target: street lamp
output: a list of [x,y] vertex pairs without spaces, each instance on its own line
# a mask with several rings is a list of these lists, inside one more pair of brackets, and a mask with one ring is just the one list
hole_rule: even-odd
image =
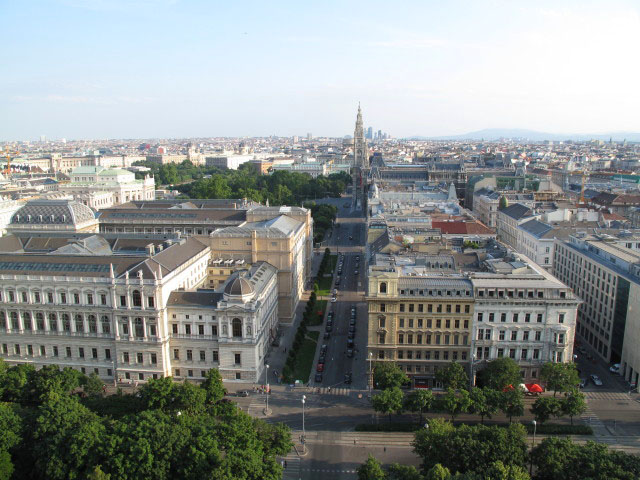
[[470,390],[472,390],[475,384],[474,371],[477,356],[475,355],[477,354],[472,354],[471,358],[470,375]]
[[369,377],[369,397],[373,396],[372,395],[372,386],[373,382],[372,371],[372,361],[373,353],[371,352],[369,352],[369,362],[370,366]]
[[533,455],[533,450],[535,446],[536,432],[537,423],[536,420],[532,420],[533,430],[533,436],[531,452],[530,457],[530,475],[532,475]]
[[113,376],[114,388],[117,387],[117,375],[116,366],[115,357],[112,358],[113,368]]
[[301,401],[302,403],[302,428],[303,432],[301,438],[302,448],[304,454],[305,451],[305,443],[306,439],[305,424],[305,405],[306,397],[304,394]]
[[266,401],[265,416],[268,416],[269,412],[268,405],[269,392],[268,377],[268,372],[269,366],[270,365],[266,364],[265,375],[265,389],[266,387],[265,393]]

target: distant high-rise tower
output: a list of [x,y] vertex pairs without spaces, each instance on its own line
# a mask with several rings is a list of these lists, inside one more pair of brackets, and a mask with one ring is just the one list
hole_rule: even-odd
[[368,127],[367,131],[366,136],[367,139],[372,140],[373,138],[373,129],[372,127]]

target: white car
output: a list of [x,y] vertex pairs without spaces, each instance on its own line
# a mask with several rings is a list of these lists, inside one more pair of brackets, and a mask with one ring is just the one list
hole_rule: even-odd
[[337,302],[337,298],[335,296],[331,298],[331,302],[333,303]]
[[334,297],[336,294],[337,296],[338,290],[334,288],[333,293]]
[[598,376],[594,374],[590,375],[591,379],[596,386],[601,386],[603,385],[602,382]]
[[610,372],[615,374],[619,374],[620,372],[621,365],[618,363],[616,364],[615,364],[609,368]]

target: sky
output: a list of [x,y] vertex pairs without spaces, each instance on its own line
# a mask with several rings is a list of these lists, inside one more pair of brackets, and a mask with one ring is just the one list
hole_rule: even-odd
[[568,1],[473,0],[357,1],[83,0],[0,0],[0,140],[34,140],[45,134],[48,139],[154,138],[290,135],[341,136],[353,133],[358,101],[362,105],[364,124],[396,137],[449,135],[489,128],[522,128],[555,133],[600,133],[616,131],[640,131],[640,60],[640,0]]

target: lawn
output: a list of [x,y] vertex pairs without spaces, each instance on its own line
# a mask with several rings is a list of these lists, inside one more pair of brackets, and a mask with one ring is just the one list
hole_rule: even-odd
[[[293,375],[293,379],[302,381],[304,383],[308,383],[313,363],[318,337],[320,332],[308,332],[301,346],[294,366]],[[316,337],[314,339],[308,337]]]
[[331,289],[333,278],[332,274],[331,276],[326,276],[319,279],[318,283],[319,289],[317,293],[318,296],[329,296],[331,292]]
[[313,310],[315,314],[311,318],[308,325],[311,326],[315,326],[322,325],[325,311],[326,310],[327,300],[317,300],[315,306]]
[[329,268],[327,269],[327,273],[329,272],[333,273],[335,270],[337,263],[337,261],[338,255],[330,255],[329,258]]

